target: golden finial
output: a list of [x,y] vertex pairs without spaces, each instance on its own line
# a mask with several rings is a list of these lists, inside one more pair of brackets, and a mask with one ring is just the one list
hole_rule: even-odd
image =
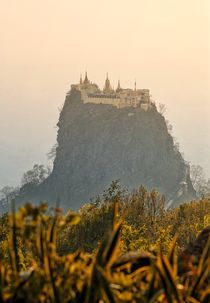
[[85,78],[83,83],[85,84],[89,84],[90,83],[88,79],[87,72],[86,70],[85,73]]

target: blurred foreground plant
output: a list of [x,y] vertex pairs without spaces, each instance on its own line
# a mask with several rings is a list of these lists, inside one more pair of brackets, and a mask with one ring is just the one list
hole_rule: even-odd
[[176,238],[170,243],[169,253],[164,255],[161,251],[155,254],[147,253],[131,252],[121,256],[120,249],[120,236],[123,225],[119,218],[117,201],[115,201],[112,216],[113,220],[110,230],[94,254],[90,255],[81,251],[61,256],[56,252],[56,235],[69,224],[77,224],[80,219],[77,213],[71,212],[64,216],[60,208],[55,208],[53,213],[48,210],[46,204],[42,203],[38,206],[27,204],[16,212],[14,208],[9,217],[9,228],[8,239],[4,240],[5,254],[0,254],[0,302],[54,302],[58,303],[73,302],[97,303],[110,302],[127,302],[150,303],[160,302],[173,303],[210,303],[209,279],[210,263],[210,240],[206,245],[201,258],[197,261],[188,255],[183,255],[179,260],[175,250]]

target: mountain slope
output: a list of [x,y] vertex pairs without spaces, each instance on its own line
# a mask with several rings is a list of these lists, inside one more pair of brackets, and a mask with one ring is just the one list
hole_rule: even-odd
[[58,123],[58,145],[52,173],[41,185],[29,194],[27,192],[24,198],[29,198],[34,200],[45,199],[53,203],[58,196],[64,208],[77,208],[94,196],[99,194],[114,180],[119,179],[122,185],[132,189],[142,184],[150,189],[155,188],[166,196],[170,204],[194,197],[194,191],[189,176],[188,167],[181,155],[175,148],[172,137],[168,132],[164,117],[157,111],[155,106],[146,112],[139,108],[128,108],[118,109],[112,105],[90,104],[82,104],[80,92],[72,91],[67,96]]

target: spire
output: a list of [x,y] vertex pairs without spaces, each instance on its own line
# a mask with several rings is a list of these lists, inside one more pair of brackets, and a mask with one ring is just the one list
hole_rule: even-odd
[[80,84],[84,83],[83,82],[82,78],[82,74],[80,74]]
[[118,84],[117,87],[116,92],[119,92],[121,89],[120,80],[118,80]]
[[87,76],[87,70],[85,73],[85,78],[83,83],[85,84],[89,84],[90,83]]
[[136,80],[135,78],[134,89],[136,92]]
[[107,72],[107,77],[105,82],[104,91],[104,92],[108,93],[112,92],[112,90],[109,78],[108,79],[108,74]]

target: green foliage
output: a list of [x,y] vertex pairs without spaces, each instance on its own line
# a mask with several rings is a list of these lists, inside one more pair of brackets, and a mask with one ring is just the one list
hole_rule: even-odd
[[[141,303],[208,303],[210,298],[209,286],[210,256],[210,238],[199,260],[183,253],[181,258],[177,252],[184,240],[184,234],[188,228],[183,225],[191,223],[185,239],[193,238],[199,229],[202,229],[210,204],[207,200],[189,203],[173,210],[166,211],[163,206],[165,200],[154,191],[148,192],[143,188],[129,196],[117,189],[116,184],[112,184],[112,190],[108,190],[102,199],[98,199],[96,204],[87,204],[77,213],[69,211],[65,216],[59,207],[49,211],[46,204],[42,203],[38,206],[27,204],[16,212],[14,208],[11,214],[1,218],[1,225],[4,231],[0,239],[0,249],[4,248],[5,254],[0,253],[0,302],[6,303],[15,302],[48,302],[63,303],[67,302],[104,303],[124,302]],[[69,246],[61,249],[62,241],[67,245],[66,237],[72,235],[74,248],[80,246],[73,241],[82,242],[81,249],[67,254]],[[175,228],[179,229],[180,236],[173,236]],[[132,252],[121,255],[125,250],[139,250]],[[82,246],[88,251],[94,251],[90,253],[81,250]],[[150,250],[146,253],[139,252],[148,248]],[[192,219],[196,219],[193,225]],[[86,230],[85,235],[81,234]]]
[[102,238],[111,227],[113,218],[113,203],[117,200],[119,207],[119,214],[123,222],[121,234],[121,250],[124,252],[132,250],[138,250],[142,251],[149,250],[153,251],[161,247],[162,252],[167,253],[169,244],[178,232],[177,247],[179,251],[185,248],[187,243],[194,241],[199,232],[209,225],[210,201],[206,199],[183,204],[176,208],[168,210],[165,207],[165,199],[154,190],[149,193],[143,186],[131,193],[127,193],[119,188],[119,183],[113,183],[100,199],[99,198],[89,204],[85,204],[79,211],[81,218],[80,224],[73,226],[69,225],[58,235],[58,250],[60,254],[65,254],[80,249],[90,253],[96,250]]

